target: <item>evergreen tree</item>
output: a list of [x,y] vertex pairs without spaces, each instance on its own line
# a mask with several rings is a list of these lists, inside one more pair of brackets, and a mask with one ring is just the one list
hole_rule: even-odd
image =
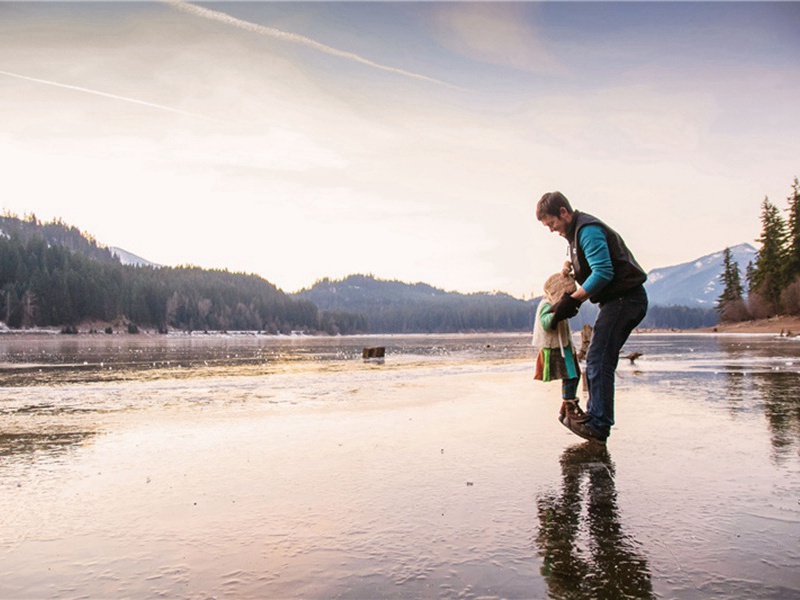
[[723,284],[723,291],[718,300],[718,304],[727,301],[741,299],[744,291],[741,283],[740,276],[739,266],[737,262],[733,260],[732,253],[729,247],[726,247],[723,256],[723,271],[720,277]]
[[762,226],[762,232],[757,241],[761,243],[761,247],[756,256],[755,263],[751,274],[750,287],[751,291],[770,306],[767,312],[774,314],[777,310],[781,292],[785,285],[786,261],[786,243],[788,235],[785,222],[781,216],[777,207],[765,197],[762,203],[762,209],[760,218]]
[[788,284],[794,283],[800,276],[800,183],[796,176],[792,186],[792,195],[787,198],[789,204],[788,209],[788,239],[784,281]]
[[720,317],[720,321],[740,321],[747,317],[743,297],[744,290],[741,281],[739,267],[738,263],[732,259],[732,253],[729,247],[725,247],[723,261],[723,271],[720,276],[723,284],[723,292],[719,297],[715,308]]
[[754,267],[753,262],[749,261],[746,267],[745,272],[745,278],[746,288],[748,293],[752,293],[754,289],[753,281]]

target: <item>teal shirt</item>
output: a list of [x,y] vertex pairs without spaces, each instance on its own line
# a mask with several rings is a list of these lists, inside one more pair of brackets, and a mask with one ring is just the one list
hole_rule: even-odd
[[606,238],[601,227],[597,225],[586,225],[580,229],[578,241],[592,272],[582,285],[587,294],[591,296],[606,286],[614,278],[614,271]]

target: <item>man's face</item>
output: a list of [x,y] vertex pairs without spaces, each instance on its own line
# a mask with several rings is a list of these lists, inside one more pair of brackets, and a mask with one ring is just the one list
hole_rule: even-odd
[[568,213],[566,209],[561,207],[559,216],[547,215],[539,221],[545,226],[548,227],[551,232],[555,232],[564,237],[566,237],[566,233],[571,220],[572,215]]

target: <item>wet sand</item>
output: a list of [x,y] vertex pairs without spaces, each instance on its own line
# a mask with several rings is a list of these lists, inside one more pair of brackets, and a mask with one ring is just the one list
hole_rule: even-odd
[[[49,436],[31,432],[28,449],[0,455],[3,543],[0,552],[0,598],[122,597],[221,598],[466,598],[621,597],[786,597],[799,594],[800,464],[790,434],[790,453],[777,456],[764,415],[679,386],[641,383],[633,366],[619,372],[616,426],[606,450],[574,437],[556,421],[561,387],[533,381],[526,361],[513,361],[505,365],[461,365],[394,370],[360,364],[342,371],[284,373],[267,377],[249,376],[65,386],[52,393],[87,400],[116,393],[140,408],[133,411],[59,415],[62,430]],[[31,390],[20,389],[15,401],[24,404]]]

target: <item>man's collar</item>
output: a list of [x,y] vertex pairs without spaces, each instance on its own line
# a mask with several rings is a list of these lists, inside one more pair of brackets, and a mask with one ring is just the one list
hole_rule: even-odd
[[571,215],[571,219],[566,230],[566,238],[570,241],[574,239],[575,229],[577,225],[577,218],[580,213],[578,210],[574,210]]

